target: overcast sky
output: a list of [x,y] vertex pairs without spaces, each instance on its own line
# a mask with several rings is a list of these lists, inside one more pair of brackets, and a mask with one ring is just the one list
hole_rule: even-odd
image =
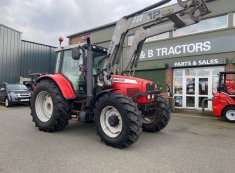
[[[58,37],[61,36],[65,37],[69,35],[109,23],[117,20],[123,16],[134,12],[159,1],[159,0],[87,0],[0,0],[0,23],[6,25],[22,32],[22,39],[35,42],[56,46],[58,46]],[[63,45],[67,45],[68,41],[66,39]],[[173,0],[173,3],[177,1]]]

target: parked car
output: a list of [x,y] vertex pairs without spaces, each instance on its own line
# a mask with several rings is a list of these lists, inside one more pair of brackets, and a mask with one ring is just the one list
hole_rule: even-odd
[[12,104],[23,103],[30,103],[31,93],[28,88],[24,85],[20,84],[15,84],[1,83],[0,86],[0,102],[5,104],[6,107],[8,107],[12,105]]

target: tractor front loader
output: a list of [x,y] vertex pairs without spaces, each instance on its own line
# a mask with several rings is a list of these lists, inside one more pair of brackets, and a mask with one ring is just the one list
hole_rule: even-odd
[[[37,80],[36,88],[33,93],[31,101],[31,114],[36,125],[41,131],[50,132],[61,130],[68,124],[70,118],[75,114],[81,122],[89,122],[94,121],[97,132],[103,142],[111,146],[119,148],[127,147],[137,141],[141,130],[149,132],[157,132],[166,127],[170,119],[170,114],[166,100],[162,96],[155,83],[150,81],[134,77],[134,72],[137,67],[140,54],[144,41],[149,37],[174,30],[180,28],[199,22],[201,18],[210,12],[208,9],[204,0],[178,0],[178,3],[165,8],[155,9],[171,0],[164,0],[124,17],[117,22],[110,45],[108,49],[92,44],[88,37],[86,44],[72,45],[62,48],[57,49],[57,57],[56,74],[40,76]],[[130,29],[136,29],[135,35],[132,45],[126,58],[129,62],[125,70],[118,74],[116,67],[119,64],[122,53],[124,41],[127,34]]]

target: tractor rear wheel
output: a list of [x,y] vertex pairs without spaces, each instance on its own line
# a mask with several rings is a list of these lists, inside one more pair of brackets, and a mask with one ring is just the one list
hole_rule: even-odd
[[164,98],[161,96],[157,96],[155,100],[155,109],[148,112],[142,112],[142,123],[143,123],[142,127],[143,131],[150,132],[157,132],[161,130],[166,127],[170,119],[170,113],[168,109],[168,105]]
[[235,123],[235,107],[228,107],[224,109],[223,112],[223,116],[226,120],[230,122]]
[[49,132],[58,131],[64,129],[68,122],[70,110],[70,106],[68,102],[62,95],[60,90],[56,84],[52,81],[50,80],[43,80],[37,84],[37,86],[34,91],[32,96],[30,105],[31,109],[31,114],[36,127],[38,127],[40,131]]
[[105,142],[107,145],[112,146],[118,148],[123,148],[133,144],[138,139],[141,129],[141,112],[137,109],[137,105],[129,98],[121,94],[113,93],[108,93],[98,99],[95,105],[94,112],[94,119],[97,132],[101,139],[101,141]]

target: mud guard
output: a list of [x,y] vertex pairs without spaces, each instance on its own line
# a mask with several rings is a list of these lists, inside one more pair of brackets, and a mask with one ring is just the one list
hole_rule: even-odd
[[49,79],[55,82],[58,86],[63,95],[64,98],[67,99],[75,99],[75,95],[74,90],[70,82],[61,74],[55,74],[53,75],[49,74],[47,75],[43,75],[39,77],[36,81],[36,84],[41,81],[47,79]]
[[91,108],[93,108],[95,103],[96,103],[97,99],[107,93],[116,91],[117,90],[121,90],[119,89],[108,89],[104,90],[97,94],[95,98],[93,100],[91,106]]

